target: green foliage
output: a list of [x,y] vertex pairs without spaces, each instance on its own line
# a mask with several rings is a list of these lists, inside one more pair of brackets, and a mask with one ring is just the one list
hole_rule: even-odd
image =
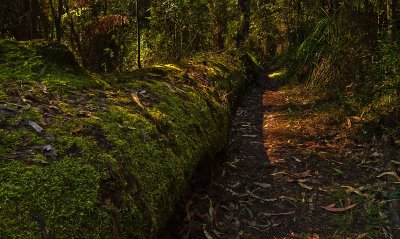
[[[125,71],[135,69],[134,63],[138,52],[136,29],[138,25],[143,31],[141,55],[147,65],[163,62],[176,62],[183,58],[192,56],[198,52],[217,51],[222,51],[229,47],[234,47],[233,43],[238,27],[238,10],[235,1],[221,0],[206,1],[202,0],[189,1],[185,0],[172,0],[160,2],[147,0],[138,2],[139,26],[136,21],[135,1],[102,0],[98,1],[56,1],[33,0],[31,5],[27,6],[22,0],[18,0],[6,4],[0,13],[0,22],[5,22],[4,27],[0,27],[0,36],[25,40],[38,38],[53,39],[67,44],[74,52],[84,67],[92,71],[99,72]],[[30,26],[25,28],[17,24],[18,20]],[[27,21],[32,21],[32,25],[27,24]],[[13,11],[19,8],[24,10]],[[41,19],[36,22],[32,20]]]
[[338,103],[342,120],[351,119],[364,125],[374,125],[375,133],[380,134],[388,130],[392,133],[398,131],[398,118],[399,110],[398,106],[400,85],[399,78],[399,50],[397,44],[393,39],[396,35],[388,22],[392,16],[388,15],[386,7],[376,2],[365,2],[358,6],[354,1],[340,2],[336,5],[332,6],[319,3],[313,8],[306,0],[292,10],[300,20],[288,22],[288,29],[292,28],[295,36],[305,35],[304,40],[296,41],[302,37],[292,38],[288,32],[290,45],[281,61],[287,65],[287,74],[293,83],[298,83],[306,85],[310,95],[316,95],[320,98]]
[[400,51],[398,46],[395,42],[381,41],[379,44],[379,50],[376,56],[376,61],[370,66],[372,66],[369,70],[370,77],[369,81],[365,86],[362,92],[369,95],[364,102],[363,113],[368,121],[380,122],[383,118],[391,122],[397,122],[397,115],[399,112],[399,104],[398,106],[400,87],[400,63],[399,59],[400,55]]
[[[319,20],[312,31],[298,47],[292,57],[292,64],[289,69],[289,75],[296,77],[298,81],[306,83],[313,87],[321,89],[327,94],[332,97],[347,97],[342,93],[352,84],[360,84],[365,77],[363,73],[367,66],[371,61],[368,54],[368,40],[365,36],[363,27],[359,22],[352,20],[349,12],[345,9],[342,9],[334,15],[326,15]],[[358,64],[361,62],[365,64]]]
[[[226,1],[198,1],[173,0],[167,1],[160,4],[153,4],[150,10],[150,18],[149,16],[150,25],[145,34],[145,40],[148,46],[147,61],[152,62],[168,61],[175,60],[192,55],[197,52],[202,52],[215,48],[215,41],[222,41],[223,45],[227,28],[228,17],[232,17],[232,5]],[[222,39],[216,39],[219,32]]]

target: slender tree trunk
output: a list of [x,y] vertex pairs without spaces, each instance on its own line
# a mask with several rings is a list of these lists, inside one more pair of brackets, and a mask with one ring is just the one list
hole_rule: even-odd
[[59,42],[62,40],[63,33],[61,23],[62,10],[63,8],[62,4],[62,0],[59,0],[58,3],[57,12],[54,5],[53,0],[49,0],[49,3],[53,19],[53,21],[56,33],[56,41]]
[[36,31],[35,33],[36,28],[35,23],[36,25],[36,9],[32,0],[30,0],[29,3],[29,9],[27,19],[28,23],[26,24],[29,26],[28,29],[28,39],[34,39],[36,36]]
[[395,18],[396,14],[396,10],[395,8],[397,7],[396,0],[387,0],[386,5],[387,3],[387,15],[388,31],[388,35],[389,39],[395,40],[396,36],[395,22],[396,20]]
[[393,34],[393,40],[397,40],[399,31],[399,25],[398,12],[397,14],[398,8],[398,1],[396,0],[392,0],[392,22],[393,30],[392,28]]
[[221,26],[219,25],[215,27],[214,32],[214,46],[215,50],[219,51],[224,49],[225,48],[224,43],[223,31]]
[[6,14],[5,14],[7,7],[7,2],[1,1],[0,2],[2,7],[0,7],[0,35],[4,32],[5,32]]
[[105,0],[104,3],[104,10],[103,8],[104,12],[104,15],[107,15],[108,9],[108,0]]
[[238,34],[237,33],[236,45],[238,48],[241,47],[247,38],[249,33],[250,25],[250,0],[238,0],[238,5],[240,16],[240,22]]
[[303,21],[303,13],[302,2],[301,0],[297,0],[296,6],[295,6],[297,14],[296,29],[296,38],[295,42],[298,43],[302,42],[305,38],[305,31],[303,27],[304,26]]
[[226,30],[227,26],[227,23],[225,17],[227,13],[227,2],[224,0],[214,0],[210,7],[209,11],[211,12],[213,20],[213,41],[214,49],[218,51],[222,50],[225,48],[225,44],[224,34]]
[[[72,17],[69,17],[69,24],[71,31],[72,36],[75,43],[80,57],[82,58],[82,46],[81,41],[77,32],[76,31],[74,21]],[[69,6],[67,0],[65,0],[65,4],[66,12],[69,13],[70,11]],[[84,59],[83,62],[85,62]]]
[[377,14],[377,18],[378,30],[378,35],[381,31],[383,26],[383,17],[381,13],[381,10],[383,7],[382,8],[383,4],[383,0],[379,0],[378,2],[377,11],[376,9]]
[[135,8],[136,14],[136,20],[137,24],[136,28],[137,32],[137,65],[140,70],[142,68],[141,61],[141,33],[140,18],[139,13],[140,15],[139,8],[139,0],[136,0],[136,10]]

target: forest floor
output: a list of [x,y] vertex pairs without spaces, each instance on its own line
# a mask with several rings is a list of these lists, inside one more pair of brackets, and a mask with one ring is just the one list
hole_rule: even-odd
[[329,102],[324,102],[305,95],[300,87],[279,86],[279,80],[268,78],[263,84],[255,85],[250,88],[239,105],[233,122],[225,163],[219,168],[214,168],[208,182],[194,184],[192,193],[183,201],[173,222],[173,238],[209,238],[263,238],[267,239],[300,238],[312,239],[323,238],[391,238],[390,225],[390,211],[387,206],[390,200],[386,178],[397,176],[390,172],[386,172],[380,140],[355,140],[351,119],[345,124],[338,124],[334,116],[337,109]]

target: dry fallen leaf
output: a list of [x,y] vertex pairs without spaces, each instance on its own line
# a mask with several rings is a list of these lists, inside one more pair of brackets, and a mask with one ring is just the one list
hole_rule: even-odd
[[131,93],[131,97],[134,102],[141,107],[144,108],[143,104],[140,102],[139,94],[136,90],[135,92]]
[[367,237],[369,238],[368,233],[363,233],[359,235],[355,238],[358,239],[368,238]]
[[32,160],[28,160],[27,162],[32,163],[44,165],[48,165],[51,164],[47,161],[39,159],[30,159]]
[[29,121],[27,122],[29,126],[30,125],[36,132],[40,133],[44,131],[44,129],[36,123],[32,121]]
[[347,128],[351,128],[352,126],[352,122],[350,118],[347,118]]
[[252,210],[246,206],[244,206],[244,207],[249,215],[252,220],[254,218],[254,214]]
[[213,238],[207,230],[206,225],[203,225],[203,230],[204,234],[207,239],[213,239]]
[[262,215],[267,217],[276,216],[283,216],[290,215],[295,213],[295,211],[290,211],[292,212],[277,213],[262,213]]
[[299,158],[293,157],[294,158],[296,162],[301,163],[302,162]]
[[391,164],[392,163],[396,165],[400,165],[400,161],[391,160]]
[[260,187],[267,189],[267,188],[271,188],[273,186],[270,184],[262,183],[254,182],[253,184]]
[[361,191],[358,189],[356,189],[350,186],[342,186],[340,187],[345,188],[347,193],[355,193],[361,196],[363,195]]
[[294,173],[293,175],[296,177],[301,178],[308,177],[312,175],[311,170],[307,170],[307,171],[300,173]]
[[271,176],[283,175],[287,175],[289,173],[285,172],[274,172],[276,173],[272,173]]
[[81,123],[77,124],[70,132],[72,134],[76,134],[80,132],[80,130],[81,132],[83,128],[83,124]]
[[314,188],[312,187],[307,185],[301,182],[298,182],[299,185],[303,188],[308,189],[306,190],[311,190]]
[[263,198],[259,196],[256,195],[248,190],[246,190],[247,193],[250,197],[260,200],[264,202],[273,202],[278,200],[278,198]]
[[212,200],[209,198],[208,197],[209,201],[209,210],[208,212],[211,225],[212,224],[216,223],[216,213],[217,215],[216,207],[214,207]]
[[284,200],[294,206],[296,205],[297,201],[297,199],[290,197],[285,196],[281,196],[278,198]]
[[396,177],[397,180],[400,180],[400,176],[395,172],[393,171],[391,172],[385,172],[377,176],[379,178],[384,176],[389,175]]
[[165,84],[171,92],[175,92],[174,88],[172,87],[173,86],[166,82],[163,82],[164,86]]
[[383,157],[383,154],[382,154],[378,152],[374,152],[374,153],[370,155],[373,157]]
[[333,212],[343,212],[351,209],[357,205],[357,204],[350,205],[346,207],[342,208],[335,208],[335,205],[337,204],[330,204],[332,205],[324,206],[326,207],[322,206],[320,207],[328,211]]
[[320,239],[320,236],[317,234],[313,234],[309,236],[308,235],[307,239]]
[[313,188],[313,187],[308,185],[303,182],[305,182],[308,180],[304,179],[300,179],[298,180],[297,181],[298,185],[302,187],[303,188],[307,189],[308,190],[312,190]]

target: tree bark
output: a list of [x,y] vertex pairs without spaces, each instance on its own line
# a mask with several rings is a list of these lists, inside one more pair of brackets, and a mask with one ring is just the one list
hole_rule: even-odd
[[213,35],[213,46],[214,50],[219,51],[224,49],[225,47],[225,43],[224,34],[226,30],[227,26],[226,16],[227,12],[227,2],[224,0],[213,0],[212,4],[209,5],[209,10],[212,16],[213,28],[212,37]]
[[140,8],[139,0],[136,0],[136,8],[135,10],[136,14],[136,18],[137,26],[136,24],[137,36],[137,65],[140,70],[142,68],[141,61],[141,30],[140,21],[140,17],[139,6]]
[[397,40],[399,31],[399,25],[398,12],[397,14],[398,8],[398,1],[396,0],[392,0],[392,15],[393,35],[393,40]]
[[250,25],[250,0],[238,0],[238,6],[240,15],[240,19],[239,30],[237,34],[236,43],[236,45],[238,48],[243,46],[243,44],[247,38],[249,33]]
[[58,3],[57,12],[54,5],[53,0],[49,0],[49,3],[53,19],[53,21],[56,33],[56,40],[57,42],[61,42],[63,34],[61,23],[62,10],[63,8],[62,4],[62,0],[58,0]]
[[[71,31],[72,36],[75,43],[80,57],[82,57],[83,52],[82,51],[82,46],[81,41],[77,32],[75,28],[75,25],[72,17],[70,17],[69,20],[69,24]],[[69,13],[70,11],[67,0],[65,0],[65,4],[66,12]],[[63,0],[59,0],[61,1]]]
[[388,32],[388,38],[394,41],[395,40],[397,39],[397,33],[399,26],[397,13],[397,9],[398,5],[397,0],[387,0],[387,12]]

